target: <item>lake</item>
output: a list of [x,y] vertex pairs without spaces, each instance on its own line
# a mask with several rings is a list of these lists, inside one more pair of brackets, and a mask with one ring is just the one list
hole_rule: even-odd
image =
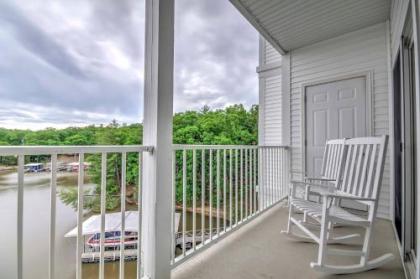
[[[49,173],[39,173],[37,174],[25,174],[24,198],[23,255],[23,278],[38,279],[48,278],[49,236],[50,208],[50,186]],[[11,172],[0,174],[0,226],[0,245],[1,249],[0,258],[1,279],[15,279],[16,271],[17,210],[17,173]],[[65,234],[76,226],[77,220],[76,212],[73,208],[62,203],[59,197],[57,197],[56,240],[56,278],[65,279],[75,278],[76,247],[76,238],[64,238]],[[71,187],[77,185],[77,173],[60,173],[58,180],[58,192],[65,187]],[[91,279],[98,278],[99,264],[83,264],[83,278]],[[105,263],[105,278],[118,278],[119,262]],[[127,279],[136,278],[136,261],[126,262],[125,270]],[[191,227],[191,212],[187,216],[187,228]],[[86,184],[86,188],[94,187],[94,184]],[[202,219],[197,216],[197,222]]]

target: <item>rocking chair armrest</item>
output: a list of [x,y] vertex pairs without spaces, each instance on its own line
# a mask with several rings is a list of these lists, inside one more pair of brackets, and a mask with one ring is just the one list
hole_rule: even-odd
[[329,193],[323,192],[325,193],[320,193],[322,197],[331,198],[344,199],[358,201],[370,201],[374,202],[376,200],[372,198],[360,197],[351,195],[343,193]]
[[312,188],[310,187],[314,187],[325,188],[329,186],[326,184],[321,184],[315,183],[304,181],[299,181],[293,180],[289,182],[291,183],[291,184],[294,188],[298,186],[303,187]]
[[306,198],[308,197],[309,193],[313,192],[312,190],[313,188],[317,188],[319,192],[323,192],[327,190],[324,189],[328,188],[328,185],[324,184],[313,183],[305,181],[298,181],[294,180],[296,181],[290,181],[290,194],[293,198],[294,197],[296,193],[296,189],[299,187],[304,188]]
[[327,182],[331,182],[335,181],[335,179],[329,178],[312,177],[311,177],[304,177],[305,182],[306,180],[315,181]]

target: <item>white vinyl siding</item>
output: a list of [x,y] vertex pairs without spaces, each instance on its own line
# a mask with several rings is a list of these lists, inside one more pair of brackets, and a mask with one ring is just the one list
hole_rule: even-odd
[[[290,89],[291,93],[290,100],[290,135],[292,155],[292,173],[296,176],[303,174],[302,163],[302,138],[301,115],[302,105],[301,100],[303,84],[331,79],[330,78],[370,72],[372,73],[372,96],[371,113],[372,117],[371,130],[373,135],[389,134],[388,99],[387,45],[386,38],[386,24],[382,23],[350,33],[296,50],[291,52],[290,64],[291,70],[290,74],[291,82]],[[381,217],[389,217],[390,207],[390,178],[389,153],[384,174],[378,213]]]
[[281,67],[282,57],[279,52],[275,49],[265,40],[261,38],[260,49],[260,64],[258,68],[260,84],[260,134],[259,136],[260,144],[267,145],[279,145],[283,144],[282,140],[283,118],[282,86]]
[[271,44],[266,41],[264,41],[264,45],[265,49],[264,54],[264,59],[263,61],[264,65],[267,65],[281,62],[282,58],[280,54]]
[[278,145],[282,144],[282,111],[281,82],[281,75],[278,71],[274,71],[271,75],[262,78],[261,82],[264,89],[263,108],[263,131],[264,135],[263,136],[264,140],[263,144],[268,145]]
[[390,27],[391,37],[391,42],[392,62],[396,56],[401,36],[405,21],[405,17],[409,4],[410,0],[393,0],[391,4],[391,10],[390,21],[391,29]]

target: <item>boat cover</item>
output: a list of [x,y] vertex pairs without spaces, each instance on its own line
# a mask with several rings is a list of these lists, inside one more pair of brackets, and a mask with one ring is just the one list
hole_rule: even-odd
[[[101,223],[101,215],[93,215],[83,222],[83,226],[82,235],[91,235],[96,233],[100,233]],[[105,232],[116,231],[121,231],[121,215],[120,211],[115,213],[111,213],[105,214]],[[125,211],[125,231],[138,232],[138,224],[139,218],[138,211]],[[65,237],[77,237],[77,227],[65,234]],[[180,213],[175,213],[175,220],[176,228],[178,228],[180,219]]]

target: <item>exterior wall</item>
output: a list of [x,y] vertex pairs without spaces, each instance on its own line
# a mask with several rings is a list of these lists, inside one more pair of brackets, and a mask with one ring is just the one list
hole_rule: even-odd
[[281,73],[281,65],[282,57],[269,43],[262,39],[260,41],[260,65],[257,69],[259,76],[260,95],[259,108],[259,143],[262,145],[283,145],[283,136],[282,132],[283,128],[283,118],[282,113],[283,99],[281,93],[282,84]]
[[[302,85],[306,83],[326,80],[336,77],[338,78],[354,74],[363,74],[367,72],[371,72],[371,92],[372,96],[371,109],[372,120],[369,134],[378,135],[389,134],[388,111],[388,76],[387,43],[387,25],[383,23],[350,33],[303,48],[291,52],[290,64],[291,92],[290,101],[291,119],[290,123],[292,154],[292,171],[295,176],[303,174],[302,134],[301,115],[302,105],[301,101],[302,91]],[[385,169],[378,210],[378,214],[383,217],[388,217],[390,212],[390,177],[389,152]]]
[[282,61],[282,58],[278,51],[269,43],[267,41],[263,40],[264,49],[265,49],[262,63],[265,65],[269,64],[268,65],[272,64],[279,63]]
[[[299,178],[303,175],[302,132],[301,114],[302,110],[301,96],[304,84],[309,83],[354,75],[363,75],[368,74],[368,78],[372,97],[370,106],[372,117],[368,134],[375,135],[389,134],[388,93],[388,78],[387,23],[382,23],[302,48],[291,51],[289,56],[290,70],[290,100],[286,101],[280,97],[278,109],[272,108],[265,110],[261,126],[264,130],[265,142],[273,142],[280,141],[285,130],[289,129],[292,162],[291,166],[292,178]],[[382,217],[390,217],[390,175],[389,152],[386,165],[378,210],[378,214]],[[273,102],[273,95],[270,90],[269,83],[265,80],[260,89],[260,103],[267,104]],[[274,119],[280,119],[282,105],[289,102],[290,120],[281,124],[273,124]],[[276,83],[280,96],[282,96],[281,83]],[[266,59],[269,55],[261,55]],[[291,127],[283,127],[289,123]],[[289,93],[284,91],[284,95]],[[276,129],[276,133],[271,131]],[[270,81],[274,80],[273,76]],[[266,60],[265,63],[270,63]]]

